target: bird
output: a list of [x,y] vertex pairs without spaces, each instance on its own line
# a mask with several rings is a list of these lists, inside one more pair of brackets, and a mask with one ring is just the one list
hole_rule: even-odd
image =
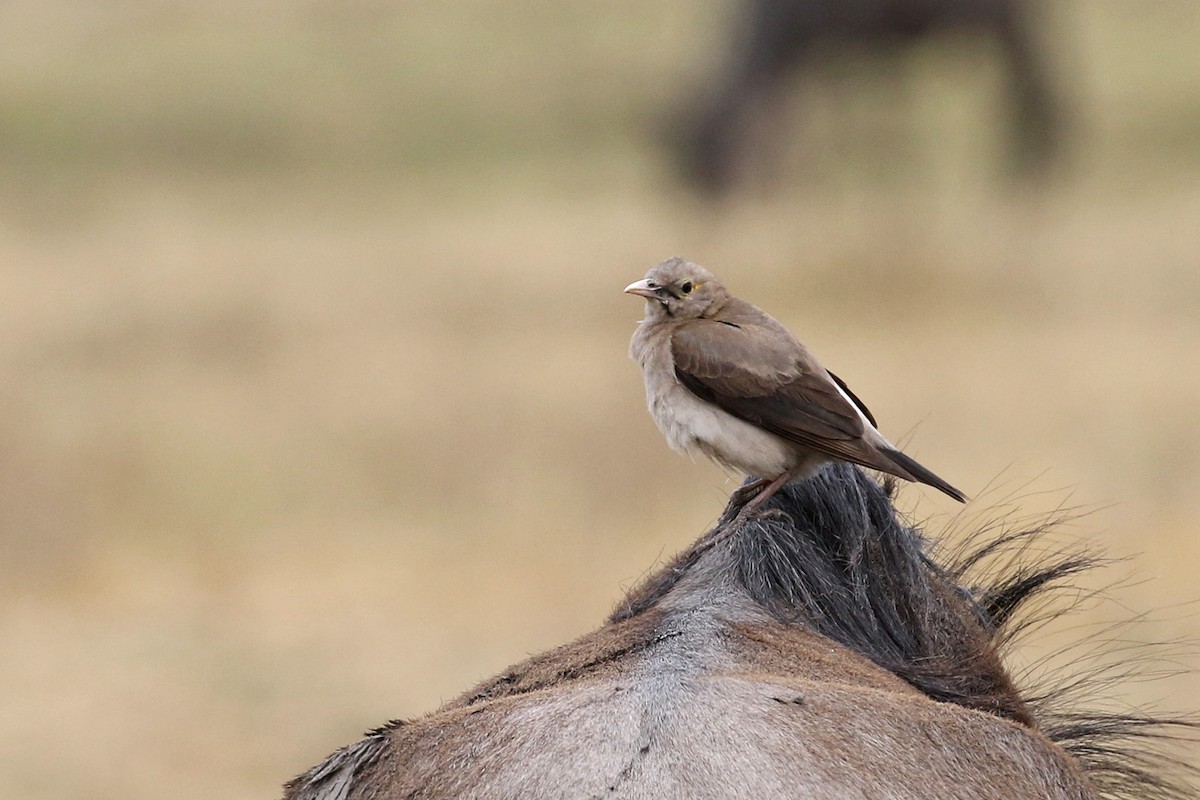
[[840,378],[825,368],[782,324],[757,307],[732,295],[708,269],[677,256],[652,267],[645,278],[626,286],[625,293],[645,298],[645,313],[631,340],[630,355],[642,368],[650,415],[673,449],[692,456],[702,455],[727,468],[745,473],[753,479],[734,494],[744,513],[754,512],[786,484],[813,476],[829,461],[845,461],[938,489],[961,503],[967,496],[891,444],[878,430],[874,415]]

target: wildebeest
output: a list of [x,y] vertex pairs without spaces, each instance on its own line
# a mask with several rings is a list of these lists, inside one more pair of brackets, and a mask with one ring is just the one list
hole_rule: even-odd
[[601,629],[505,670],[425,717],[379,728],[287,784],[288,800],[338,800],[412,798],[834,798],[945,799],[1181,798],[1194,795],[1149,753],[1113,746],[1122,736],[1162,732],[1162,723],[1139,717],[1073,715],[1046,717],[1042,702],[1019,692],[997,653],[1020,609],[1047,588],[1089,566],[1089,559],[1065,556],[1044,564],[1019,563],[983,586],[967,586],[971,568],[1025,536],[1013,533],[994,538],[951,566],[935,562],[920,531],[899,522],[887,491],[854,467],[840,463],[779,492],[761,513],[739,519],[731,506],[714,529],[631,592]]
[[1011,153],[1017,172],[1034,172],[1046,166],[1061,136],[1057,102],[1041,46],[1036,43],[1030,11],[1023,0],[743,0],[734,41],[726,59],[707,85],[679,136],[681,165],[687,179],[699,189],[715,195],[727,190],[736,176],[736,165],[749,144],[749,122],[757,110],[776,105],[789,76],[802,70],[818,45],[829,44],[838,49],[881,49],[888,46],[903,45],[946,32],[961,32],[979,44],[992,43],[1003,63],[1011,104]]

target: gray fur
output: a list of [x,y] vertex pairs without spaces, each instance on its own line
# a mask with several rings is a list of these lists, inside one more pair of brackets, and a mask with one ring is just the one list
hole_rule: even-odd
[[[923,555],[919,536],[899,537],[886,495],[853,467],[842,465],[780,492],[763,521],[732,524],[732,509],[718,527],[634,592],[608,624],[574,642],[515,665],[422,719],[381,729],[288,784],[287,800],[390,800],[402,798],[579,798],[889,800],[1004,798],[1014,800],[1080,800],[1097,797],[1078,762],[1039,732],[1002,672],[962,684],[986,686],[989,703],[941,702],[922,689],[924,673],[903,676],[879,663],[911,657],[926,663],[920,669],[1001,670],[991,651],[987,622]],[[759,576],[746,561],[765,558],[752,543],[766,536],[776,541],[764,565],[795,557],[845,559],[819,548],[792,551],[812,538],[833,539],[838,529],[871,550],[873,537],[890,537],[895,551],[857,556],[867,570],[896,570],[873,586],[838,588],[861,582],[850,562],[824,564],[817,573],[798,563]],[[922,584],[905,589],[906,602],[963,605],[963,613],[898,606],[899,620],[877,617],[878,595],[903,580]],[[811,575],[830,593],[849,591],[847,603],[812,596]],[[859,615],[831,625],[813,614]],[[892,642],[874,652],[869,637],[887,635]],[[1012,693],[1007,705],[991,703],[990,693]],[[855,635],[868,637],[860,650]]]

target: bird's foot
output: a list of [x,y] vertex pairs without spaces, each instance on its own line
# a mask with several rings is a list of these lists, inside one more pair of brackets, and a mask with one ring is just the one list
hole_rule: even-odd
[[760,508],[781,488],[792,478],[791,473],[784,473],[773,479],[760,478],[742,487],[731,495],[731,506],[741,505],[741,509],[735,519],[739,518]]
[[787,523],[793,522],[792,518],[785,512],[776,508],[764,508],[759,504],[751,502],[740,507],[735,514],[724,516],[718,526],[710,532],[700,544],[700,549],[707,550],[739,533],[743,527],[751,522],[769,520],[777,520]]
[[759,478],[742,486],[730,494],[730,506],[745,506],[751,501],[769,484],[771,483],[771,479],[765,478]]
[[788,515],[776,509],[768,509],[763,506],[781,487],[787,483],[791,476],[786,473],[773,479],[767,478],[760,478],[744,485],[730,495],[730,502],[719,526],[704,544],[706,548],[726,539],[751,520],[758,519],[789,519]]
[[790,516],[783,511],[775,508],[764,508],[760,505],[754,504],[748,504],[742,507],[728,525],[729,529],[736,529],[751,521],[758,520],[771,520],[790,521]]

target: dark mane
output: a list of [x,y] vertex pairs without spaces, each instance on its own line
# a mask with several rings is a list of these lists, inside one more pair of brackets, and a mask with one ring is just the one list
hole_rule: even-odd
[[780,797],[777,768],[789,787],[823,765],[835,765],[813,797],[948,795],[1175,800],[1197,796],[1197,771],[1172,754],[1172,744],[1195,739],[1193,721],[1087,710],[1078,695],[1112,688],[1113,675],[1090,668],[1049,689],[1017,685],[1001,658],[1015,637],[1065,612],[1049,601],[1099,559],[1046,544],[1045,524],[1019,529],[988,527],[954,551],[938,554],[919,530],[897,518],[889,491],[850,465],[836,465],[775,495],[761,514],[740,522],[729,507],[713,530],[631,591],[601,629],[517,664],[416,721],[388,723],[289,783],[285,797],[297,800],[350,800],[393,797],[722,796],[719,786],[695,778],[706,773],[755,796]]
[[[1006,646],[1029,628],[1071,612],[1070,604],[1054,607],[1053,596],[1073,589],[1070,579],[1103,564],[1103,559],[1090,552],[1066,552],[1038,547],[1059,520],[1044,520],[1013,530],[989,526],[938,561],[922,531],[900,522],[891,501],[892,485],[880,486],[854,466],[832,465],[810,480],[786,486],[768,504],[769,515],[750,521],[731,538],[737,579],[754,600],[783,622],[799,622],[863,655],[935,699],[994,713],[1037,728],[1079,760],[1103,796],[1115,798],[1187,798],[1200,796],[1195,784],[1200,772],[1171,754],[1173,743],[1194,739],[1200,728],[1195,720],[1084,709],[1098,682],[1109,688],[1127,675],[1108,676],[1102,668],[1052,689],[1015,685],[1000,661]],[[736,510],[728,507],[715,529],[633,590],[609,619],[614,622],[630,618],[655,605],[715,540],[725,537]],[[1037,606],[1041,614],[1024,613]]]
[[[1113,711],[1111,695],[1125,685],[1159,677],[1164,663],[1175,659],[1174,644],[1123,640],[1139,619],[1121,619],[1103,626],[1095,640],[1085,644],[1082,634],[1058,653],[1071,656],[1069,666],[1059,663],[1037,664],[1017,685],[1043,734],[1077,758],[1102,797],[1177,800],[1200,797],[1200,770],[1181,755],[1181,749],[1200,740],[1200,720],[1193,716],[1169,716],[1133,711]],[[956,582],[970,588],[973,601],[992,621],[994,644],[1001,655],[1047,625],[1070,615],[1082,605],[1105,599],[1105,589],[1084,589],[1070,580],[1075,576],[1109,565],[1108,559],[1085,547],[1055,545],[1050,537],[1060,525],[1072,521],[1074,514],[1064,511],[1039,520],[999,519],[973,532],[941,559]]]

